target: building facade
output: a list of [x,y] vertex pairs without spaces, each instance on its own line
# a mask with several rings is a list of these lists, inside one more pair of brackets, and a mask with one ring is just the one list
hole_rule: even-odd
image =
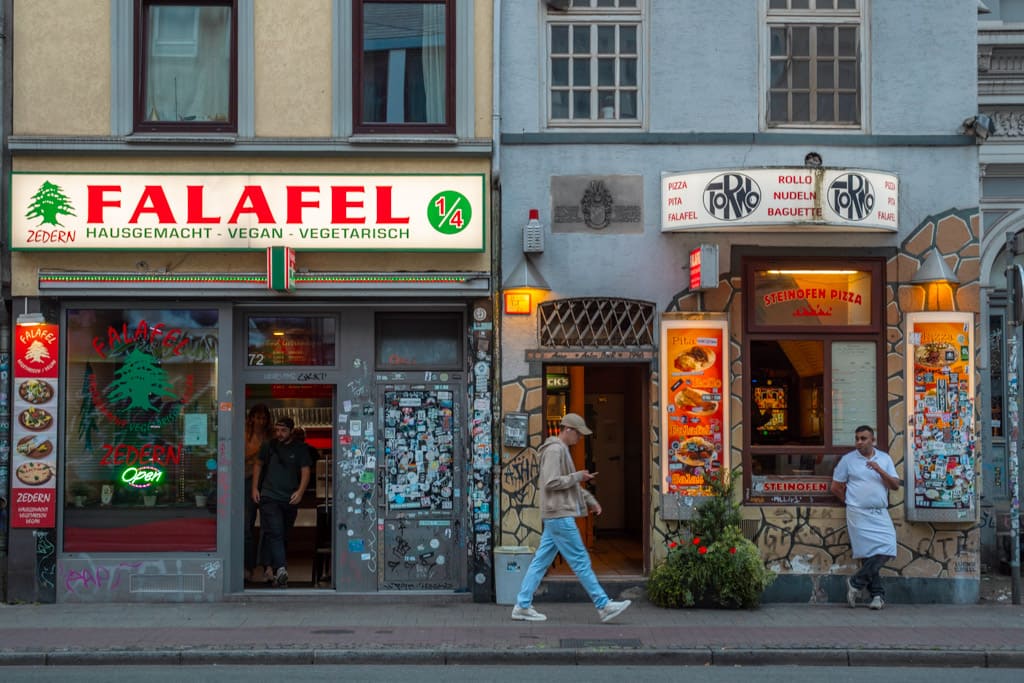
[[[982,439],[978,438],[977,406],[982,348],[978,170],[977,82],[975,2],[888,3],[875,0],[674,2],[575,0],[503,3],[500,65],[502,205],[500,544],[536,545],[541,529],[535,481],[537,448],[568,410],[582,414],[596,433],[574,454],[578,467],[600,472],[594,487],[605,513],[581,523],[602,580],[637,584],[661,560],[703,497],[703,474],[733,470],[740,479],[744,530],[779,576],[766,600],[842,600],[846,576],[854,572],[843,507],[828,492],[833,469],[862,423],[875,427],[878,447],[892,455],[905,486],[889,497],[900,552],[884,569],[891,601],[972,602],[979,596]],[[565,586],[550,580],[544,589],[553,595]]]
[[295,4],[246,0],[95,0],[43,3],[8,2],[12,28],[13,113],[6,142],[11,161],[5,248],[10,263],[7,307],[11,318],[8,600],[212,600],[264,587],[261,571],[246,583],[247,557],[247,414],[266,407],[272,420],[290,416],[318,451],[288,544],[289,589],[334,593],[423,591],[490,597],[492,336],[491,272],[492,22],[491,3],[448,0],[311,0]]
[[981,326],[983,337],[987,342],[981,349],[985,392],[982,412],[989,426],[981,432],[986,453],[983,471],[984,491],[981,532],[982,562],[995,570],[1008,573],[1011,555],[1012,519],[1011,510],[1016,485],[1018,501],[1021,469],[1011,436],[1019,423],[1018,394],[1011,367],[1019,374],[1019,330],[1010,317],[1007,266],[1020,264],[1024,246],[1020,235],[1024,222],[1024,193],[1021,189],[1024,150],[1021,133],[1024,90],[1021,86],[1022,70],[1019,57],[1024,49],[1024,3],[1004,0],[984,3],[984,13],[979,15],[978,46],[979,109],[990,121],[989,137],[980,149],[981,211],[984,239],[981,245],[980,277],[983,287]]

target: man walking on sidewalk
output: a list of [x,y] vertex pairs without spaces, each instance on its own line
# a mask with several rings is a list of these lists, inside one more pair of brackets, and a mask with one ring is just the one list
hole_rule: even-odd
[[[296,519],[298,507],[309,483],[311,462],[309,450],[306,444],[293,438],[294,421],[288,417],[282,417],[275,422],[275,439],[263,443],[253,469],[252,499],[260,506],[260,521],[267,550],[268,566],[274,570],[273,584],[278,587],[286,588],[288,580],[286,548],[288,535]],[[261,479],[261,472],[265,467],[267,472]]]
[[539,481],[539,493],[543,531],[538,549],[526,572],[511,616],[512,620],[543,621],[547,618],[532,607],[533,595],[557,553],[561,553],[572,569],[595,605],[603,622],[611,621],[630,605],[631,601],[611,601],[599,583],[592,569],[591,563],[574,518],[586,515],[589,509],[599,516],[603,510],[595,497],[579,484],[592,480],[597,475],[584,470],[576,471],[569,449],[578,442],[581,436],[593,434],[579,414],[569,413],[562,419],[560,435],[550,437],[539,449],[540,468]]
[[848,532],[854,559],[862,558],[862,565],[859,571],[847,580],[847,601],[850,607],[856,607],[858,597],[866,587],[871,595],[870,609],[881,610],[884,606],[884,589],[879,573],[886,560],[896,556],[896,536],[892,520],[888,512],[888,493],[899,489],[900,483],[891,456],[874,448],[875,436],[871,426],[862,425],[855,430],[855,450],[844,455],[834,470],[831,491],[846,504]]

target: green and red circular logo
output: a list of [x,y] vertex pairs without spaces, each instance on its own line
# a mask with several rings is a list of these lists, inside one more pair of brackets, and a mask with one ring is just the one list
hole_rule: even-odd
[[472,207],[466,196],[456,191],[448,190],[439,193],[432,198],[427,208],[428,221],[434,229],[441,233],[450,235],[460,233],[470,224],[472,217]]

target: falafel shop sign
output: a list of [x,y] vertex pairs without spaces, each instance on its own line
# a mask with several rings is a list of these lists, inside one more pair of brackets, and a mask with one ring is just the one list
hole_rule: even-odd
[[33,172],[13,172],[11,199],[11,249],[24,251],[135,250],[217,251],[232,250],[259,250],[282,245],[305,251],[400,251],[483,252],[485,244],[484,174],[418,175],[178,175],[84,174]]
[[712,229],[717,231],[748,230],[754,227],[777,230],[798,225],[805,230],[897,232],[899,225],[899,181],[896,175],[875,171],[851,169],[793,167],[719,170],[680,174],[663,173],[661,181],[662,199],[662,232]]

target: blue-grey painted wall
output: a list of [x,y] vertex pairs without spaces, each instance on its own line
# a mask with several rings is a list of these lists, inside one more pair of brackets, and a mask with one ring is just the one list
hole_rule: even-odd
[[[976,3],[957,0],[899,2],[867,1],[866,97],[863,130],[766,130],[760,109],[764,64],[764,2],[760,0],[648,0],[644,46],[644,126],[634,129],[548,129],[545,120],[544,3],[537,0],[503,2],[500,75],[502,148],[501,207],[503,270],[507,273],[522,259],[521,230],[530,208],[539,208],[543,223],[551,225],[550,176],[636,174],[643,176],[643,234],[546,234],[546,249],[533,260],[552,287],[552,297],[617,296],[655,301],[661,311],[686,285],[687,252],[699,242],[719,243],[723,272],[728,272],[731,245],[830,247],[898,247],[908,232],[929,215],[953,208],[964,209],[978,206],[977,147],[958,130],[963,120],[977,112]],[[667,171],[684,172],[704,169],[802,165],[806,152],[818,151],[826,166],[873,169],[897,174],[900,179],[900,233],[824,233],[802,229],[753,233],[661,233],[660,228],[660,174]],[[520,349],[536,347],[536,318],[504,317],[502,338],[504,378],[519,376],[527,370]]]

